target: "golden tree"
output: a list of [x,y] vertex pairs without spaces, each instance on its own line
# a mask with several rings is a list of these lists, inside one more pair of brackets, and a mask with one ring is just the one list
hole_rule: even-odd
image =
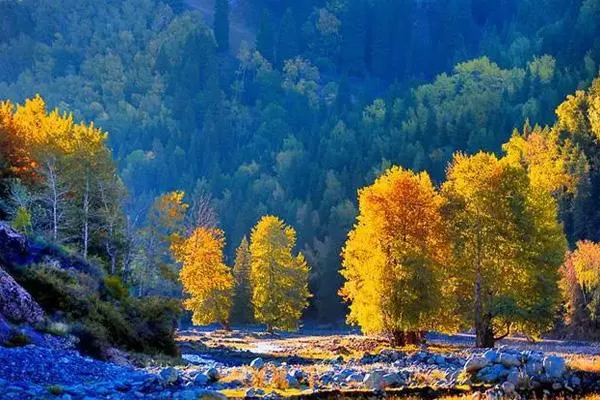
[[385,333],[390,335],[396,344],[402,344],[406,340],[415,341],[417,332],[432,329],[449,328],[454,321],[441,311],[449,305],[448,293],[452,290],[452,282],[448,280],[443,265],[448,249],[440,212],[442,200],[426,173],[416,174],[398,167],[392,167],[376,180],[374,184],[359,191],[359,214],[357,223],[350,233],[342,252],[343,262],[342,275],[347,279],[340,293],[350,303],[350,312],[347,322],[359,324],[364,333]]
[[224,236],[222,231],[218,229],[199,227],[188,238],[181,242],[173,244],[171,249],[175,258],[182,266],[180,273],[180,279],[185,293],[189,296],[183,303],[185,308],[193,312],[193,324],[204,325],[216,322],[221,323],[225,328],[229,328],[229,318],[232,305],[233,279],[230,268],[225,265],[223,261]]
[[479,153],[473,156],[456,154],[447,172],[447,181],[443,184],[441,193],[445,197],[444,216],[450,230],[454,252],[452,266],[461,299],[461,307],[458,311],[468,325],[475,326],[478,347],[491,347],[496,339],[506,336],[513,330],[535,334],[549,327],[558,304],[557,272],[566,249],[566,240],[557,216],[557,204],[548,191],[532,184],[526,170],[508,159],[499,159],[491,154]]
[[296,243],[296,234],[294,229],[275,216],[264,216],[253,229],[250,242],[251,264],[250,274],[252,289],[252,302],[254,306],[255,320],[267,325],[267,330],[271,331],[275,328],[285,330],[293,330],[298,328],[298,323],[303,311],[307,307],[310,294],[308,288],[308,282],[309,268],[302,254],[293,255],[292,251]]

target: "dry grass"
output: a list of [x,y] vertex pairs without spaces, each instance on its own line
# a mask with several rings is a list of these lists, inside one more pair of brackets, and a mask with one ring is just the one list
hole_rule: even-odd
[[589,372],[600,373],[600,356],[578,355],[573,355],[567,357],[568,364],[572,369]]

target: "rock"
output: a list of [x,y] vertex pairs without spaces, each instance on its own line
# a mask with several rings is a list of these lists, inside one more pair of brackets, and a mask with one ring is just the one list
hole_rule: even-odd
[[179,379],[179,372],[176,368],[169,367],[160,371],[159,376],[160,383],[166,386],[175,384]]
[[304,374],[302,370],[298,369],[293,369],[288,373],[299,381],[303,380],[304,378]]
[[497,352],[495,350],[489,349],[491,350],[487,350],[483,355],[483,356],[489,363],[493,363],[497,360],[498,356]]
[[556,391],[561,390],[562,388],[562,384],[558,382],[556,382],[552,384],[552,389]]
[[43,321],[44,317],[44,313],[39,305],[24,288],[19,285],[4,269],[0,268],[0,315],[13,322],[18,323],[25,323],[34,325]]
[[464,370],[468,373],[474,373],[490,365],[490,363],[486,358],[478,356],[475,356],[470,359],[465,363]]
[[345,381],[348,383],[357,383],[362,382],[364,378],[364,374],[360,373],[352,373],[346,377]]
[[261,369],[264,367],[265,363],[263,359],[259,357],[257,357],[250,363],[250,367],[257,369]]
[[200,391],[196,391],[196,393],[197,399],[210,400],[227,400],[228,398],[220,392],[208,390],[198,390]]
[[383,385],[382,378],[383,374],[377,371],[373,371],[373,372],[366,374],[362,382],[364,386],[371,390],[381,390]]
[[566,370],[566,364],[564,358],[557,356],[549,356],[544,358],[543,362],[543,366],[546,373],[551,379],[560,379],[565,374]]
[[210,381],[216,381],[218,380],[220,376],[219,372],[216,368],[212,367],[208,369],[205,374]]
[[505,381],[501,386],[501,388],[504,393],[505,394],[509,395],[515,393],[515,385],[512,383],[508,381]]
[[300,385],[298,379],[289,373],[287,374],[286,375],[286,381],[289,388],[298,388]]
[[509,371],[500,364],[495,364],[480,370],[477,374],[477,379],[483,382],[487,383],[491,383],[498,382],[509,375]]
[[382,389],[387,388],[394,388],[399,386],[403,384],[404,382],[402,378],[399,374],[395,373],[388,373],[390,374],[386,374],[381,377],[381,387]]
[[543,370],[543,366],[542,362],[534,359],[529,359],[525,365],[525,372],[530,376],[536,376],[542,374]]
[[581,380],[578,376],[574,375],[571,378],[571,385],[574,389],[578,389],[581,385]]
[[210,379],[209,378],[206,374],[201,373],[197,375],[196,375],[194,379],[194,384],[198,385],[199,386],[205,386],[209,383]]
[[519,359],[517,355],[513,354],[506,353],[502,353],[498,358],[498,362],[506,367],[510,368],[511,367],[516,367],[521,365],[521,361]]

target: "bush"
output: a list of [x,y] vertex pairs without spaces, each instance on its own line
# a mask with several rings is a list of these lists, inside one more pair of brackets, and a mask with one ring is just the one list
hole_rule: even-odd
[[70,328],[68,324],[60,322],[50,322],[40,330],[50,334],[58,336],[65,336],[70,332]]
[[7,347],[22,347],[31,344],[31,340],[29,336],[22,332],[17,330],[15,330],[10,333],[10,337],[3,343]]
[[[118,277],[108,277],[100,284],[90,275],[73,271],[68,271],[45,265],[36,265],[20,270],[16,279],[38,302],[49,315],[60,314],[73,325],[72,333],[79,338],[78,348],[82,353],[98,358],[104,358],[107,349],[112,346],[134,351],[156,354],[178,355],[178,349],[174,339],[176,325],[181,313],[179,302],[175,300],[153,297],[139,299],[129,297],[127,289]],[[55,330],[59,335],[68,332],[68,325],[48,324],[44,329],[48,331]]]
[[129,292],[127,288],[122,281],[118,276],[110,276],[104,279],[104,289],[107,295],[116,300],[122,300],[129,296]]
[[51,385],[46,388],[51,395],[56,396],[62,395],[64,393],[64,389],[59,385]]

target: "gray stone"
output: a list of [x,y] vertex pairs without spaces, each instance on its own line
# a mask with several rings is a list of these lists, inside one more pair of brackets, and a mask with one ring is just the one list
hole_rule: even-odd
[[363,385],[367,387],[368,389],[373,390],[381,390],[382,388],[382,383],[383,385],[382,378],[383,374],[377,371],[373,371],[373,372],[366,374],[363,380]]
[[553,379],[560,379],[565,374],[566,370],[566,364],[564,358],[557,356],[549,356],[544,358],[543,362],[543,366],[547,375]]
[[512,382],[506,381],[501,386],[501,388],[505,395],[506,394],[511,394],[515,393],[515,386]]
[[349,375],[348,375],[345,380],[348,383],[357,383],[362,382],[364,378],[364,374],[360,373],[353,373]]
[[525,372],[530,376],[535,376],[540,375],[543,371],[543,366],[542,362],[535,359],[529,359],[525,365]]
[[490,363],[486,358],[478,356],[475,356],[468,360],[465,364],[464,368],[467,373],[473,373],[478,371],[490,365]]
[[556,391],[561,390],[562,388],[562,384],[558,382],[556,382],[552,384],[552,389]]
[[576,389],[578,389],[581,385],[581,380],[578,376],[574,375],[571,378],[571,386]]
[[298,379],[294,376],[289,373],[287,374],[286,375],[286,380],[288,387],[293,388],[298,388],[300,385]]
[[179,372],[176,368],[169,367],[160,371],[159,375],[159,379],[162,384],[165,385],[171,385],[176,383],[179,379]]
[[220,376],[219,372],[216,368],[212,367],[208,369],[205,374],[210,381],[216,381],[218,380]]
[[257,357],[250,363],[250,367],[257,369],[260,369],[264,367],[265,363],[263,359],[259,357]]
[[497,360],[498,356],[497,352],[495,350],[489,349],[491,350],[487,350],[483,355],[483,356],[489,363],[493,363]]
[[509,371],[500,364],[494,364],[479,371],[476,378],[483,382],[490,383],[498,382],[509,375]]
[[206,386],[209,382],[210,380],[206,374],[201,373],[197,375],[196,375],[194,379],[194,383],[199,386]]
[[402,378],[399,374],[395,373],[388,373],[390,374],[386,374],[381,377],[381,387],[382,389],[387,388],[394,388],[399,386],[403,384],[404,382]]
[[520,361],[518,356],[514,354],[504,353],[502,353],[498,358],[498,362],[506,367],[516,367],[521,365],[521,361]]

